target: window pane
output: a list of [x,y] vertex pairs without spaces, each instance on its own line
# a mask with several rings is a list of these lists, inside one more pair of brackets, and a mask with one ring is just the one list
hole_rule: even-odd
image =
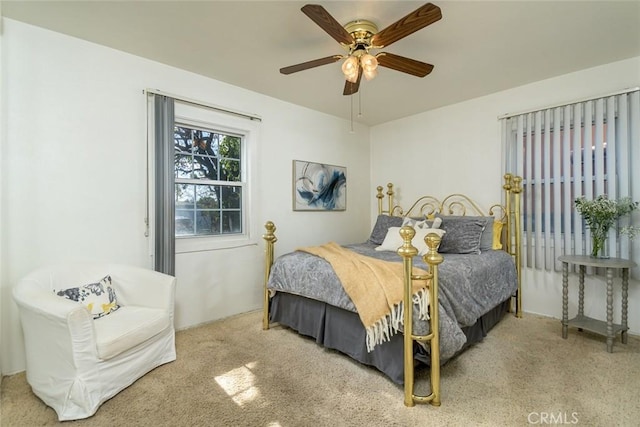
[[223,211],[222,216],[222,234],[233,233],[241,233],[242,229],[241,216],[239,211],[233,211],[229,212],[227,211]]
[[191,152],[192,144],[192,138],[191,140],[192,133],[191,129],[185,127],[177,126],[174,129],[174,139],[175,143],[174,146],[176,152]]
[[240,160],[224,159],[220,160],[220,180],[227,181],[241,181]]
[[222,186],[222,209],[241,209],[241,192],[242,188],[238,186]]
[[194,141],[193,146],[195,154],[215,156],[218,156],[218,152],[219,140],[221,135],[207,131],[199,130],[194,130]]
[[176,209],[194,209],[195,197],[195,186],[188,184],[175,184],[175,203]]
[[194,161],[194,178],[197,179],[218,180],[218,160],[214,157],[195,155],[193,159]]
[[240,165],[241,151],[241,138],[230,136],[224,136],[220,145],[220,155],[221,159],[220,164],[221,171],[220,172],[220,179],[227,181],[241,181],[241,169]]
[[175,217],[175,233],[180,236],[187,235],[192,235],[195,233],[194,226],[194,220],[193,218],[194,214],[194,210],[176,210]]
[[195,212],[194,199],[194,186],[186,184],[176,184],[175,189],[175,205],[176,209],[175,216],[175,223],[176,235],[190,235],[194,234],[194,216]]
[[190,154],[184,154],[176,153],[174,160],[175,168],[175,177],[180,178],[191,178],[192,174],[193,167],[193,163],[192,158]]
[[232,136],[225,135],[222,139],[220,146],[220,156],[230,159],[240,159],[241,149],[241,138]]
[[201,235],[220,234],[220,213],[217,211],[196,211],[196,234]]
[[220,191],[220,186],[198,185],[196,187],[196,205],[197,209],[219,209],[219,198],[218,194]]

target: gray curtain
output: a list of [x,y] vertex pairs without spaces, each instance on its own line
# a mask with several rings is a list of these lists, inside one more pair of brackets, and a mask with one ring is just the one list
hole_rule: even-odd
[[174,166],[174,99],[166,96],[155,94],[153,103],[154,133],[155,137],[154,144],[154,164],[155,176],[154,181],[155,203],[154,210],[155,214],[154,225],[155,246],[154,251],[154,269],[165,274],[175,275],[175,207]]

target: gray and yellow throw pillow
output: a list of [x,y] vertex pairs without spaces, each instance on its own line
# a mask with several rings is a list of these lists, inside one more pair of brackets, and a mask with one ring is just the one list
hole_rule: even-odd
[[94,319],[105,316],[115,311],[120,307],[118,303],[115,291],[112,285],[112,280],[109,274],[98,282],[80,286],[73,287],[58,291],[54,291],[57,295],[82,304],[88,309]]

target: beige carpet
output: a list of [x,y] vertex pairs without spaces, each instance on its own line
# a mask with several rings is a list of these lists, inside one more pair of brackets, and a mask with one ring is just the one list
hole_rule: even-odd
[[[572,424],[584,426],[640,426],[640,338],[631,336],[626,346],[616,341],[612,355],[605,351],[605,338],[571,329],[567,340],[561,339],[561,326],[558,320],[528,315],[520,320],[508,315],[483,342],[472,347],[444,367],[442,374],[442,406],[419,405],[410,409],[403,405],[403,390],[374,370],[360,365],[343,355],[321,348],[312,341],[282,327],[261,331],[261,312],[252,312],[177,333],[178,360],[156,369],[107,402],[89,419],[64,423],[68,425],[97,426],[476,426],[522,426],[532,424]],[[33,395],[23,373],[4,378],[2,385],[0,425],[4,427],[58,425],[55,413]],[[424,370],[419,370],[419,390],[425,391],[428,385]]]

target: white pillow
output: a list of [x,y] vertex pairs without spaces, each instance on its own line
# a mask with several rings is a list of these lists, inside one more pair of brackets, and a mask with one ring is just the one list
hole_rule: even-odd
[[431,228],[435,229],[439,229],[442,223],[442,218],[438,217],[437,217],[433,219],[433,223],[431,227]]
[[[381,245],[375,248],[376,251],[390,251],[397,252],[398,248],[404,243],[399,233],[400,227],[389,227],[389,228],[384,240]],[[427,252],[428,248],[424,240],[425,237],[430,233],[436,233],[442,238],[445,232],[444,230],[432,228],[418,228],[412,240],[412,245],[418,249],[419,255],[423,255]]]
[[400,227],[389,227],[386,235],[381,245],[375,248],[376,251],[397,251],[400,246],[402,246],[403,242],[402,238],[399,233]]

